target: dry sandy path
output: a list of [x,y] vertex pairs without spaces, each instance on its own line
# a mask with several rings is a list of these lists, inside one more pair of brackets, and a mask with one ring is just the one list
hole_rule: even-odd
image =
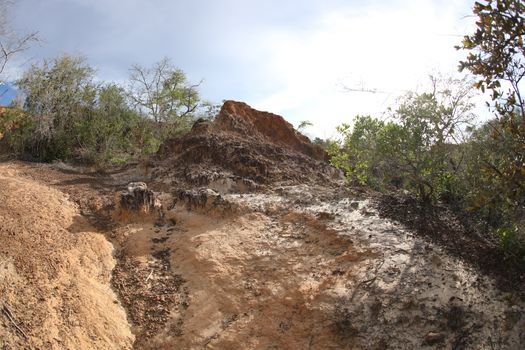
[[232,209],[222,210],[209,205],[189,210],[179,203],[169,210],[163,223],[145,219],[109,224],[105,208],[111,203],[113,191],[127,179],[121,174],[99,178],[77,173],[59,171],[49,166],[18,163],[0,163],[0,296],[28,338],[21,334],[4,314],[0,315],[0,344],[6,348],[79,349],[215,349],[523,349],[525,342],[525,306],[513,293],[499,293],[492,280],[436,246],[417,237],[400,225],[380,218],[369,200],[320,188],[300,186],[277,188],[267,193],[223,196]]

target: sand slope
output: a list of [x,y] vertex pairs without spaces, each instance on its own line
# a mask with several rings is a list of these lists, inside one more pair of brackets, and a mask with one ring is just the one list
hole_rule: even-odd
[[[0,318],[0,349],[36,348],[41,349],[127,349],[131,347],[134,338],[130,330],[125,313],[110,285],[111,272],[115,263],[112,253],[112,246],[101,234],[94,232],[92,227],[79,215],[78,208],[61,192],[21,176],[15,166],[2,164],[0,168],[0,307],[4,308]],[[18,331],[13,322],[19,326]]]

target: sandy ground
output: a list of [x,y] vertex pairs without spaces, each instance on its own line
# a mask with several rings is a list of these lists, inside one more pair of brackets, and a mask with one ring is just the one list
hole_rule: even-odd
[[[128,287],[133,293],[143,295],[137,285],[143,285],[146,292],[156,289],[161,296],[165,279],[177,280],[177,290],[171,289],[162,307],[171,310],[163,325],[152,332],[146,327],[135,328],[138,339],[137,348],[152,349],[404,349],[434,348],[455,349],[521,349],[525,343],[524,305],[514,294],[499,292],[490,278],[483,276],[461,261],[448,255],[439,247],[418,238],[398,224],[380,218],[369,199],[325,194],[326,199],[314,195],[318,189],[301,186],[279,188],[274,194],[226,195],[227,202],[235,204],[231,211],[217,211],[212,207],[194,208],[189,212],[180,204],[168,213],[168,224],[141,223],[124,225],[115,231],[127,261],[134,261],[132,275],[141,277]],[[138,324],[149,325],[143,321],[158,313],[160,302],[136,308],[130,301],[128,309]],[[124,271],[117,279],[127,281]],[[162,266],[170,269],[168,276]]]
[[164,199],[168,209],[165,221],[136,217],[109,225],[97,225],[98,234],[90,223],[104,223],[108,219],[97,220],[114,190],[136,175],[114,174],[103,179],[20,163],[0,164],[0,240],[0,295],[27,339],[4,314],[0,315],[0,344],[6,348],[81,349],[329,349],[523,349],[525,345],[525,306],[514,294],[499,292],[492,280],[396,223],[379,218],[371,201],[356,194],[308,186],[277,187],[268,193],[223,195],[224,208],[205,205],[189,209],[180,203],[171,206],[173,199],[168,193]]
[[21,176],[15,165],[1,164],[0,169],[0,299],[2,310],[0,321],[0,348],[5,349],[90,349],[118,349],[131,347],[134,339],[127,321],[126,314],[110,285],[111,272],[115,264],[111,245],[102,234],[96,233],[86,220],[79,213],[78,207],[62,192]]

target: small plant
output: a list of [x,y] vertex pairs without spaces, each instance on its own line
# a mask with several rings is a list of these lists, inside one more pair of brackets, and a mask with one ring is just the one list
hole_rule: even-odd
[[297,129],[299,132],[303,132],[307,127],[312,126],[314,124],[307,120],[304,120],[300,122],[297,128]]
[[525,264],[525,235],[524,231],[519,229],[518,225],[513,225],[506,227],[501,227],[496,230],[496,234],[500,239],[501,246],[504,251],[513,255],[522,263]]

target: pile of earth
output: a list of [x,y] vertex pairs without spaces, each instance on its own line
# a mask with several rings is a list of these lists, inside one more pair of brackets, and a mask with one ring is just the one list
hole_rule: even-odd
[[152,177],[165,179],[169,185],[181,180],[191,185],[206,186],[222,192],[239,191],[250,191],[261,185],[280,183],[285,184],[300,183],[335,184],[342,178],[342,174],[328,164],[328,154],[319,146],[311,143],[309,139],[294,129],[292,125],[279,116],[271,113],[258,111],[241,102],[226,101],[216,119],[211,121],[199,120],[188,134],[169,140],[163,144],[153,161],[155,168]]
[[[98,194],[89,187],[82,191],[83,178],[54,171],[50,166],[14,163],[0,163],[0,349],[130,349],[135,338],[131,331],[125,310],[119,301],[117,294],[110,284],[113,270],[117,262],[113,254],[113,245],[82,215],[83,209],[72,199],[82,197],[82,203],[91,202],[90,208],[95,209],[97,202],[89,200]],[[60,187],[54,188],[44,183],[45,179],[53,179]],[[61,192],[66,187],[72,188],[71,195]]]

